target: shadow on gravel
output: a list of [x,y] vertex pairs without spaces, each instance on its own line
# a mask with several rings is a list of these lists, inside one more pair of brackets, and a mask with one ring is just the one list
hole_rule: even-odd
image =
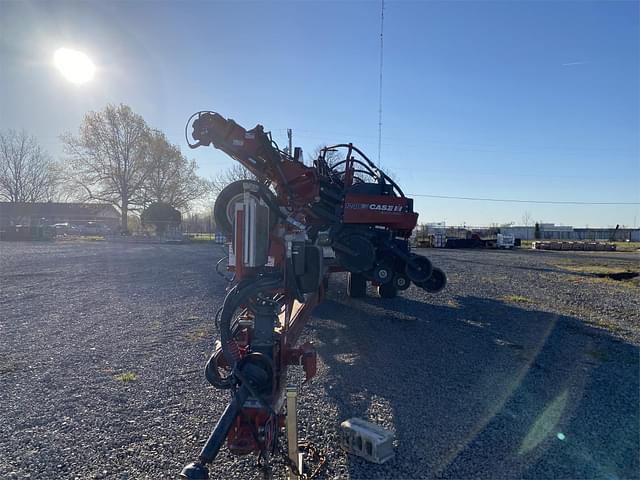
[[400,297],[393,300],[328,300],[316,310],[314,326],[321,343],[317,350],[328,367],[325,389],[338,411],[337,423],[355,415],[395,429],[398,442],[395,460],[379,467],[354,457],[348,459],[350,478],[548,478],[639,478],[639,359],[637,346],[623,342],[572,317],[518,308],[498,301],[472,297],[457,298],[459,307],[435,306]]

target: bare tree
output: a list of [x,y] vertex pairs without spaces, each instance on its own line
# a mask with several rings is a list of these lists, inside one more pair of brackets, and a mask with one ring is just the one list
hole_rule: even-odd
[[183,155],[178,147],[169,143],[164,134],[155,130],[150,137],[149,144],[149,169],[146,180],[141,188],[139,204],[145,206],[153,202],[165,203],[179,209],[188,208],[192,202],[202,198],[209,192],[210,186],[208,182],[197,175],[197,165],[194,160],[190,161]]
[[533,218],[531,212],[527,211],[525,211],[522,216],[522,220],[523,226],[527,226],[527,227],[532,224]]
[[38,202],[52,200],[56,195],[59,178],[59,172],[57,166],[46,152],[42,150],[33,136],[29,136],[25,131],[17,132],[13,130],[5,132],[0,132],[0,199],[13,203],[24,202]]
[[220,172],[211,178],[209,182],[211,193],[214,198],[215,199],[224,188],[231,183],[240,180],[255,179],[255,176],[248,170],[238,163],[236,163],[227,169]]
[[[325,154],[324,158],[328,165],[331,167],[340,161],[344,159],[344,152],[340,152],[339,150],[328,150]],[[325,147],[325,145],[319,145],[311,152],[310,159],[312,162],[319,158],[321,152]]]
[[[342,149],[338,149],[334,150],[329,150],[325,152],[324,158],[330,168],[334,166],[345,159],[346,154],[346,150]],[[324,145],[319,145],[312,151],[311,158],[312,161],[317,159],[322,151],[325,147]],[[399,179],[396,173],[385,168],[380,167],[388,177],[395,182]],[[354,176],[364,182],[371,182],[372,178],[368,175],[357,172]],[[343,165],[337,169],[344,169],[344,165]]]
[[86,199],[96,200],[113,204],[121,211],[121,229],[127,232],[127,213],[141,191],[150,171],[148,157],[149,129],[143,118],[126,105],[121,104],[117,106],[109,105],[101,112],[90,112],[85,115],[77,136],[67,133],[61,137],[69,158],[69,173],[75,184],[81,188]]

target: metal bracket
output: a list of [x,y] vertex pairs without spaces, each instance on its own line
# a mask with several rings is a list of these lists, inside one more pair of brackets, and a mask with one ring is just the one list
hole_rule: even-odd
[[[297,406],[298,387],[294,385],[288,385],[286,389],[287,409],[286,426],[288,446],[288,455],[290,460],[296,467],[298,472],[302,472],[303,466],[303,454],[299,451],[298,444]],[[297,480],[300,478],[292,468],[290,468],[288,478],[290,480]]]

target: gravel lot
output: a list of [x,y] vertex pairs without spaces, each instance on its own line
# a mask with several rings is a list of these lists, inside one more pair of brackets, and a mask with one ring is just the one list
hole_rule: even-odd
[[[597,279],[575,267],[594,265],[638,269],[638,258],[634,253],[428,250],[424,252],[449,274],[449,287],[435,296],[412,288],[395,300],[346,298],[343,278],[332,279],[329,299],[319,307],[304,336],[317,344],[320,372],[311,384],[302,386],[300,416],[304,435],[328,450],[328,463],[321,478],[383,479],[420,478],[640,478],[639,388],[640,290],[637,283]],[[208,245],[145,245],[63,242],[55,244],[0,243],[0,478],[62,479],[87,478],[132,479],[175,478],[183,464],[193,459],[229,398],[206,384],[201,371],[216,334],[212,319],[224,293],[224,281],[212,271],[222,248]],[[336,426],[351,415],[366,418],[397,432],[396,459],[379,467],[345,455],[337,447]],[[214,467],[214,478],[256,478],[253,457],[234,459],[223,449]],[[123,373],[136,380],[118,380]]]

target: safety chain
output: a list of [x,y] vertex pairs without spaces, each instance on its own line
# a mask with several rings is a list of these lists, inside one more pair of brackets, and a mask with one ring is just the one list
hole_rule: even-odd
[[326,454],[315,446],[316,445],[308,441],[298,442],[298,449],[303,452],[307,452],[307,458],[311,459],[316,465],[313,471],[309,474],[300,472],[298,469],[296,464],[291,460],[286,452],[282,449],[279,450],[287,466],[302,480],[311,480],[317,477],[322,470],[326,463]]

